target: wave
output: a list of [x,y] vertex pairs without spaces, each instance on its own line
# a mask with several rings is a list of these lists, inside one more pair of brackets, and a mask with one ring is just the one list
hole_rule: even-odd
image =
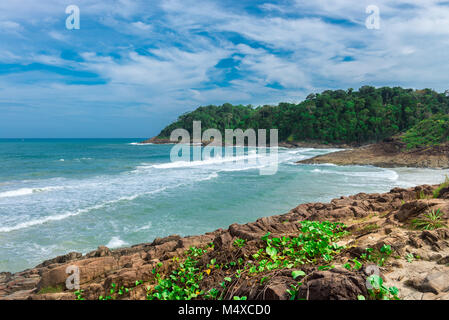
[[[150,167],[160,169],[182,168],[187,167],[192,167],[210,165],[225,163],[230,162],[243,162],[246,160],[255,160],[259,158],[263,158],[264,156],[254,153],[249,154],[251,155],[234,156],[230,157],[224,156],[226,157],[213,157],[209,159],[204,160],[186,161],[176,161],[167,163],[147,165],[146,167]],[[143,165],[142,168],[146,168]]]
[[149,223],[134,230],[136,232],[137,232],[150,229],[152,228],[152,224],[150,221]]
[[108,205],[123,201],[131,201],[141,196],[156,193],[161,192],[167,189],[169,187],[165,187],[135,195],[121,197],[117,199],[112,200],[92,206],[74,211],[70,211],[60,214],[45,217],[25,222],[9,227],[0,227],[0,232],[4,232],[4,233],[18,230],[31,227],[37,225],[45,224],[45,223],[53,221],[58,221],[63,220],[70,217],[77,216],[81,214],[100,209]]
[[376,171],[372,171],[366,172],[368,171],[360,172],[347,172],[337,171],[318,169],[313,169],[311,172],[313,173],[332,174],[348,176],[355,177],[370,177],[374,178],[387,179],[393,181],[394,181],[398,180],[399,176],[395,171],[391,170]]
[[[94,210],[97,210],[112,204],[124,201],[132,201],[142,196],[154,194],[162,192],[168,189],[176,188],[191,183],[192,181],[181,183],[175,185],[162,187],[158,189],[139,193],[132,195],[120,197],[120,198],[108,201],[92,206],[74,211],[70,211],[60,214],[44,217],[38,219],[32,220],[25,222],[9,227],[0,227],[0,232],[4,233],[18,230],[27,228],[38,225],[44,224],[48,222],[64,220],[70,217],[77,216],[81,214],[87,213]],[[204,177],[202,177],[192,182],[206,181],[219,177],[217,172],[214,172]],[[53,188],[57,188],[55,187],[49,187],[44,189]]]
[[152,143],[147,143],[135,142],[131,142],[133,143],[128,143],[128,145],[142,146],[149,145],[155,145]]
[[113,236],[110,241],[106,244],[106,247],[111,248],[116,248],[121,247],[128,244],[126,242],[120,239],[121,238],[117,236]]
[[32,194],[42,192],[56,190],[64,188],[62,187],[45,187],[41,188],[23,188],[9,191],[1,192],[0,194],[0,198],[14,197],[21,196],[31,195]]

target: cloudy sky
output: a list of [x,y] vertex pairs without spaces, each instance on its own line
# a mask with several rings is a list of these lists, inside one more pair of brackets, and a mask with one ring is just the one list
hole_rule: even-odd
[[[178,115],[202,105],[226,103],[262,105],[301,101],[308,93],[340,88],[358,88],[363,85],[427,88],[443,91],[449,88],[449,1],[423,0],[292,0],[288,1],[202,0],[68,0],[1,0],[0,5],[0,138],[24,137],[147,137],[155,135],[168,123],[176,119]],[[80,29],[67,30],[66,25],[66,8],[71,4],[80,8]],[[378,6],[380,13],[380,29],[368,29],[365,22],[369,14],[365,12],[368,5]]]

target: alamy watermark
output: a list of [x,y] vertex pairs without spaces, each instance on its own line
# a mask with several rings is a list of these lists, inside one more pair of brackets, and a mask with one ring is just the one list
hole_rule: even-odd
[[366,18],[365,25],[367,29],[373,29],[377,30],[380,29],[380,10],[378,6],[374,5],[368,5],[365,10],[367,14],[369,14],[370,15]]
[[80,10],[78,6],[74,5],[70,5],[66,7],[65,13],[69,15],[66,19],[66,28],[69,30],[78,29],[76,30],[80,29]]
[[[170,140],[179,142],[170,150],[170,159],[173,163],[177,161],[190,162],[216,160],[222,160],[228,162],[233,162],[246,163],[250,165],[258,166],[260,175],[274,175],[278,169],[278,129],[270,129],[269,146],[267,148],[267,140],[266,129],[258,129],[257,134],[255,129],[247,129],[244,131],[241,129],[225,129],[225,138],[223,142],[222,133],[217,129],[208,129],[202,132],[201,125],[201,121],[193,121],[192,138],[186,129],[176,129],[171,133]],[[255,153],[251,154],[245,154],[244,146],[252,147],[256,148]],[[203,149],[201,145],[204,141],[209,142]],[[190,147],[192,142],[193,148]]]
[[66,268],[66,273],[70,275],[67,278],[65,283],[68,290],[74,290],[72,289],[79,290],[80,288],[80,274],[79,267],[74,265],[71,265]]

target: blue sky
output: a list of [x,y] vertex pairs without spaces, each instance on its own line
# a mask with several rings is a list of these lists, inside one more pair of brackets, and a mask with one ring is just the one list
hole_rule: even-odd
[[[404,1],[370,0],[296,0],[286,1],[120,0],[97,1],[89,0],[11,0],[0,2],[0,138],[59,137],[151,137],[180,114],[202,105],[229,103],[258,105],[301,101],[307,94],[328,89],[358,88],[363,85],[431,88],[440,91],[448,90],[449,74],[449,2],[429,0]],[[68,16],[64,11],[69,4],[80,7],[80,30],[68,30],[64,24]],[[369,4],[380,8],[380,30],[366,29],[365,22],[368,15],[365,10]]]

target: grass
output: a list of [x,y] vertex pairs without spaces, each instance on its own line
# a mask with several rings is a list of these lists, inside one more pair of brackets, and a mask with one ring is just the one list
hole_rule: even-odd
[[39,294],[55,293],[59,293],[64,291],[64,287],[63,285],[59,285],[55,287],[46,287],[41,289],[38,293]]
[[445,181],[438,186],[433,192],[433,196],[434,198],[438,198],[440,194],[440,191],[444,188],[445,188],[449,187],[449,179],[447,175],[445,178]]
[[432,210],[424,214],[422,218],[417,218],[412,220],[411,223],[414,228],[420,230],[433,230],[438,228],[447,227],[443,220],[444,213],[441,212],[440,209],[435,210]]

